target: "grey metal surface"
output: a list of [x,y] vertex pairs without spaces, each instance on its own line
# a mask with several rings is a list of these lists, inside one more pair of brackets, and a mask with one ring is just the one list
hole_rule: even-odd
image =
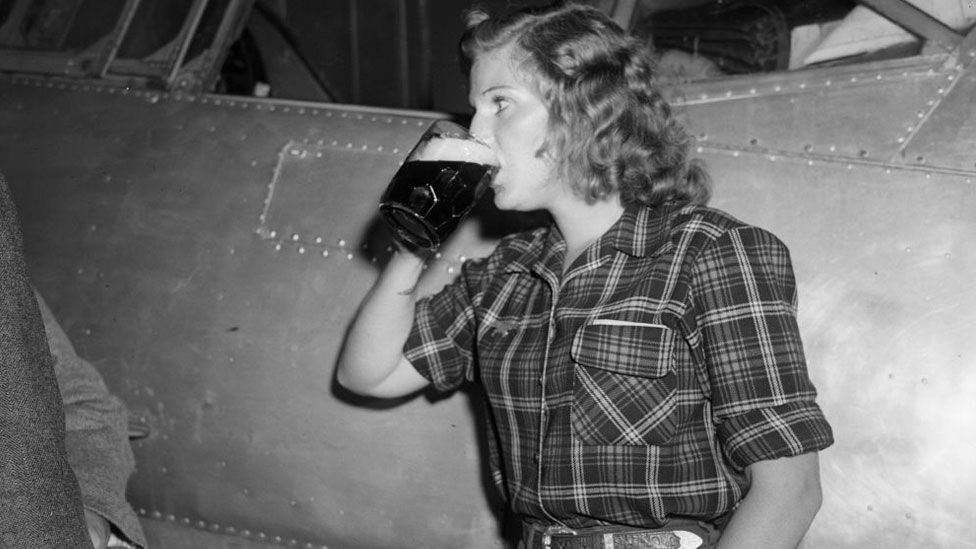
[[[333,364],[346,325],[387,254],[387,244],[374,219],[376,199],[430,114],[135,92],[0,77],[0,162],[21,208],[29,259],[38,284],[77,346],[152,431],[134,444],[139,470],[131,485],[132,498],[146,519],[243,539],[304,547],[497,547],[502,544],[483,490],[476,416],[465,394],[432,401],[422,397],[387,409],[346,398],[331,385]],[[943,56],[775,76],[724,80],[682,89],[684,110],[716,178],[716,205],[776,232],[791,248],[800,286],[800,316],[810,367],[838,442],[822,455],[825,502],[804,547],[976,547],[970,505],[976,486],[974,339],[976,298],[969,281],[976,270],[976,172],[972,163],[976,132],[970,100],[944,85],[955,80],[971,86],[972,68]],[[427,291],[450,279],[462,259],[491,250],[475,224],[467,224],[432,266]],[[951,137],[921,139],[943,127],[952,128]]]

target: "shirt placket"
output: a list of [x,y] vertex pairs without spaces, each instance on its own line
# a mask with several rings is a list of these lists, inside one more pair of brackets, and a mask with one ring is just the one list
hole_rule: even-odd
[[556,313],[562,290],[571,278],[575,278],[585,272],[593,270],[599,267],[603,259],[586,265],[583,269],[574,269],[561,279],[553,275],[543,277],[550,288],[552,296],[548,313],[545,349],[542,366],[538,382],[540,386],[539,415],[539,421],[537,435],[537,443],[535,455],[537,484],[536,489],[539,507],[546,517],[553,521],[560,532],[569,533],[575,532],[554,516],[545,507],[543,499],[543,456],[546,430],[549,414],[546,401],[547,397],[547,375],[549,371],[552,352],[552,346],[556,338],[556,332],[557,322]]
[[538,382],[540,386],[539,413],[539,421],[537,433],[537,443],[534,458],[536,465],[536,477],[537,483],[536,490],[539,508],[550,520],[565,527],[562,522],[552,516],[546,508],[543,499],[543,456],[546,427],[548,419],[548,414],[546,401],[547,391],[546,377],[548,371],[552,345],[556,335],[555,330],[555,317],[560,288],[558,281],[546,276],[545,281],[549,285],[552,297],[551,297],[546,330],[547,330],[543,362]]

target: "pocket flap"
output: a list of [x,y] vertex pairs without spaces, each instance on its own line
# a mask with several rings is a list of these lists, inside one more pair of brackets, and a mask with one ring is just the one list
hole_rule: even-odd
[[665,376],[672,370],[675,333],[671,328],[660,324],[642,323],[609,319],[597,319],[581,327],[575,334],[571,354],[573,359],[581,365],[617,373],[648,378],[655,378]]

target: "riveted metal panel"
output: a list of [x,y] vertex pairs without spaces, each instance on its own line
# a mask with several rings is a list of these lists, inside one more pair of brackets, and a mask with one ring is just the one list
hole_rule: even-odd
[[819,390],[819,400],[835,430],[836,444],[821,455],[824,502],[803,547],[939,547],[956,545],[976,533],[968,512],[976,484],[976,451],[967,439],[976,429],[976,411],[971,396],[976,389],[972,328],[976,323],[976,295],[970,285],[975,270],[976,192],[973,176],[903,170],[890,166],[817,161],[762,155],[706,152],[706,158],[718,176],[715,205],[737,214],[742,219],[773,230],[790,247],[799,286],[799,318],[811,375]]
[[702,140],[742,146],[769,148],[785,152],[812,153],[881,160],[916,162],[916,158],[902,159],[901,150],[923,121],[947,92],[959,70],[940,68],[944,56],[882,63],[856,69],[797,71],[758,78],[748,77],[723,79],[681,88],[676,105],[688,107],[691,114],[688,121],[693,133]]
[[361,246],[370,225],[380,253],[389,244],[373,218],[380,193],[402,158],[435,115],[303,104],[170,95],[55,84],[29,79],[0,83],[5,100],[0,109],[0,160],[21,209],[35,279],[83,356],[94,363],[137,418],[150,425],[151,435],[134,443],[139,470],[130,485],[131,499],[144,516],[226,535],[312,546],[473,546],[496,535],[494,517],[485,506],[476,430],[465,399],[415,400],[385,412],[336,390],[332,381],[335,358],[348,321],[379,270],[373,250]]

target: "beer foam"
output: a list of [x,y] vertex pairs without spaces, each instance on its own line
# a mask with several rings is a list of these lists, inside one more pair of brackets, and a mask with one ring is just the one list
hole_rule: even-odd
[[475,141],[452,137],[437,136],[428,141],[415,156],[415,160],[428,161],[440,160],[459,161],[490,165],[497,165],[498,162],[494,154],[488,146]]

